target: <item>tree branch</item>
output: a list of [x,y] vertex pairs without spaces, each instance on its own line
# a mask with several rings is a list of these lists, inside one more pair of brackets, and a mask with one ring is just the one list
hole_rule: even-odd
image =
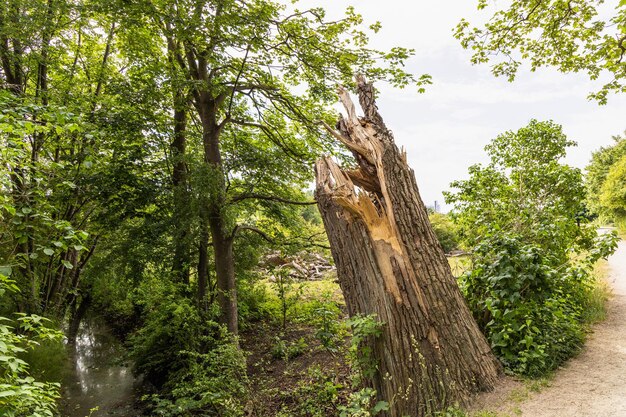
[[259,229],[253,226],[245,225],[237,225],[233,230],[231,234],[231,239],[234,239],[239,231],[246,230],[252,231],[260,235],[262,238],[270,243],[275,243],[274,240],[269,237],[266,233]]

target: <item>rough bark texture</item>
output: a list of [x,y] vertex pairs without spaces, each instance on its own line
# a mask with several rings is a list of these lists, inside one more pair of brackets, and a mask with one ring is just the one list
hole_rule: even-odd
[[350,315],[375,313],[384,324],[383,334],[373,342],[374,355],[378,365],[378,372],[371,382],[382,400],[390,402],[389,417],[426,416],[457,402],[464,403],[476,392],[493,388],[501,369],[488,344],[475,323],[452,274],[443,251],[431,226],[412,171],[407,165],[406,154],[397,149],[391,133],[384,124],[375,104],[372,86],[358,78],[358,94],[366,117],[358,118],[353,104],[346,90],[340,90],[340,97],[349,115],[338,122],[339,132],[328,129],[352,151],[359,166],[357,170],[343,171],[329,158],[318,161],[316,168],[316,196],[338,270],[338,276]]
[[188,285],[190,281],[190,271],[191,257],[189,244],[190,236],[190,198],[188,186],[187,169],[185,160],[187,143],[187,111],[188,103],[182,92],[177,89],[174,93],[174,140],[170,146],[173,163],[172,181],[173,187],[174,204],[173,221],[175,227],[174,236],[174,256],[172,264],[172,270],[176,281]]

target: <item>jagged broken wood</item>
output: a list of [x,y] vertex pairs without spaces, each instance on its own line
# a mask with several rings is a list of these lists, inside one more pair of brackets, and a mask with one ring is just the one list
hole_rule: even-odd
[[373,87],[357,76],[358,94],[364,117],[359,118],[348,91],[341,87],[339,95],[347,114],[338,121],[337,130],[325,127],[353,153],[358,169],[343,170],[330,158],[320,159],[316,165],[316,196],[338,270],[338,276],[350,315],[375,313],[385,325],[382,336],[373,341],[373,349],[378,365],[378,372],[371,382],[380,398],[390,402],[389,415],[393,417],[430,415],[456,402],[464,403],[476,392],[492,389],[501,371],[501,367],[470,313],[431,226],[412,171],[407,164],[406,154],[398,149],[375,104]]

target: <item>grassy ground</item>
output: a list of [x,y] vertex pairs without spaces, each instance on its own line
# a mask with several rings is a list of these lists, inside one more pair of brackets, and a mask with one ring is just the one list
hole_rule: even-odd
[[471,268],[471,260],[469,256],[462,256],[448,257],[448,261],[450,265],[453,276],[458,277]]
[[[267,313],[265,319],[242,334],[242,348],[249,352],[248,365],[252,396],[247,407],[247,415],[257,417],[317,416],[337,415],[337,407],[346,404],[348,395],[352,392],[350,382],[350,368],[345,358],[348,347],[347,328],[343,322],[346,317],[344,301],[339,286],[333,276],[319,281],[289,282],[282,286],[273,281],[264,280],[259,283],[265,295],[260,307]],[[283,312],[286,320],[283,324]]]
[[587,307],[584,312],[584,320],[587,325],[592,325],[606,319],[606,303],[611,293],[610,288],[606,279],[608,275],[608,262],[604,260],[600,260],[596,265],[594,270],[595,282],[590,294]]

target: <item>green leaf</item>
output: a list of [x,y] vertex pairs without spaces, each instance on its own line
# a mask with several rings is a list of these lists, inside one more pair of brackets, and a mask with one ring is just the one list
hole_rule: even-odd
[[382,411],[386,411],[389,410],[389,403],[385,401],[380,401],[376,403],[372,410],[373,414],[376,414]]
[[73,265],[68,261],[67,260],[63,260],[62,263],[67,269],[73,269]]
[[47,255],[50,256],[54,255],[54,250],[50,248],[46,248],[42,251]]
[[8,390],[4,391],[0,391],[0,397],[4,397],[13,396],[17,394],[17,392],[13,390]]

